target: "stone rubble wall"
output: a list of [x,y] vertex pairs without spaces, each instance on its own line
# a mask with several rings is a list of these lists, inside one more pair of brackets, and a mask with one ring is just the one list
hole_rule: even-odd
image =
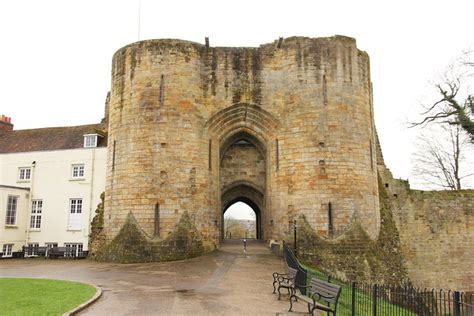
[[427,191],[411,190],[408,181],[394,179],[389,169],[383,164],[379,164],[378,168],[381,175],[381,184],[387,192],[391,210],[399,234],[403,258],[407,268],[409,278],[417,287],[448,289],[466,291],[474,291],[474,232],[474,190],[450,191]]

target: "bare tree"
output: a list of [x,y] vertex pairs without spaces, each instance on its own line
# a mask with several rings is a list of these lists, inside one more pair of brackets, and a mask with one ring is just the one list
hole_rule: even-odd
[[244,236],[245,234],[245,229],[241,226],[241,221],[230,216],[224,216],[224,232],[225,238],[240,238]]
[[440,96],[437,100],[430,105],[424,107],[425,109],[421,114],[424,118],[420,121],[412,124],[412,126],[424,125],[429,123],[436,122],[446,123],[450,125],[460,125],[474,140],[474,121],[472,117],[474,110],[474,99],[472,95],[469,95],[469,90],[474,78],[474,51],[468,51],[463,54],[449,69],[444,76],[440,83],[434,85]]
[[417,150],[414,155],[414,175],[419,177],[427,185],[434,188],[441,188],[455,190],[460,190],[464,187],[463,180],[473,175],[471,167],[469,168],[471,164],[469,152],[473,150],[466,133],[460,125],[441,125],[438,129],[438,133],[422,134],[418,139],[418,143]]

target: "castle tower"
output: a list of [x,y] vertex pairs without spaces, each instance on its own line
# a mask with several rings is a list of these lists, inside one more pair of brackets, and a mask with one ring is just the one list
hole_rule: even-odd
[[320,235],[339,236],[357,221],[373,239],[379,234],[379,213],[375,149],[375,135],[368,54],[357,49],[355,39],[337,36],[327,38],[312,38],[294,37],[255,48],[216,48],[180,40],[151,40],[134,43],[117,51],[113,59],[112,84],[108,113],[109,134],[107,180],[105,203],[105,232],[109,242],[115,238],[128,218],[132,216],[146,239],[160,241],[171,235],[183,214],[188,214],[193,226],[208,245],[218,245],[222,235],[223,213],[234,201],[245,201],[256,211],[258,238],[282,240],[289,231],[289,225],[298,215],[304,215],[313,229]]

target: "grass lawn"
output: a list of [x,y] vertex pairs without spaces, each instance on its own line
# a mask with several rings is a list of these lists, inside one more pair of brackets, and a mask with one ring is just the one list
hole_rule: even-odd
[[59,315],[74,308],[88,300],[95,294],[96,290],[94,287],[86,284],[75,282],[45,279],[0,278],[0,314],[5,315]]
[[[352,315],[352,299],[351,295],[352,289],[350,283],[332,279],[331,282],[339,285],[343,288],[338,302],[337,315]],[[417,314],[399,306],[394,305],[384,300],[379,298],[376,303],[377,307],[377,315],[383,316],[402,315],[413,316]],[[372,315],[372,297],[370,293],[365,292],[360,289],[356,289],[355,298],[357,315]],[[327,275],[307,265],[303,265],[308,271],[307,279],[308,284],[312,276],[323,280],[327,280]]]

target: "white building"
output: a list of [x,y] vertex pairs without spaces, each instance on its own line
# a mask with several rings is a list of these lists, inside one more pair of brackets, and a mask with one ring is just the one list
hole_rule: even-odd
[[101,124],[67,127],[47,128],[24,130],[13,130],[13,126],[8,118],[0,116],[0,257],[20,256],[24,245],[55,247],[73,247],[77,254],[88,251],[88,237],[90,233],[90,223],[95,214],[95,210],[100,201],[100,195],[105,189],[106,149],[106,138]]

